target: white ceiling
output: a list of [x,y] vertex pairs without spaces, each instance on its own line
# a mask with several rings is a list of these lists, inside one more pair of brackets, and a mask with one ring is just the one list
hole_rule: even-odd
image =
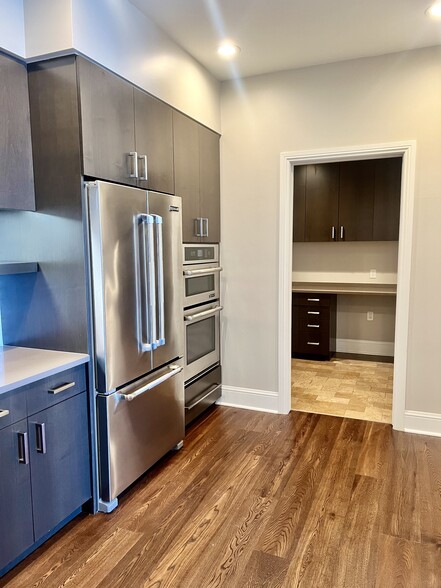
[[[229,79],[318,64],[376,55],[441,44],[441,21],[430,20],[424,12],[432,0],[130,0],[173,39],[208,69],[219,80]],[[243,49],[235,62],[223,62],[216,54],[217,44],[227,36]]]

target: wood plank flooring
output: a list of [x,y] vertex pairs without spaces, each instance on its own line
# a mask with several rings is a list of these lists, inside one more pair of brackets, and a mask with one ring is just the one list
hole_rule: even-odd
[[319,361],[296,359],[291,359],[291,370],[292,377],[291,394],[291,406],[293,410],[332,415],[385,423],[392,423],[393,364],[387,363],[346,359],[333,359],[329,361]]
[[182,450],[165,458],[123,496],[118,509],[109,515],[81,516],[1,580],[0,585],[15,588],[45,587],[130,588],[210,588],[214,587],[249,588],[441,588],[441,439],[395,432],[387,424],[297,412],[283,416],[217,406],[190,430]]

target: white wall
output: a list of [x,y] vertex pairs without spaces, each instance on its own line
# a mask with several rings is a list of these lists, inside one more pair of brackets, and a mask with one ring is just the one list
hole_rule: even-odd
[[23,0],[0,0],[0,48],[21,57],[25,56],[25,38],[24,27],[23,4]]
[[32,59],[44,55],[61,52],[73,48],[139,86],[213,129],[220,131],[220,84],[207,70],[165,34],[141,12],[127,0],[39,0],[25,0],[26,44],[26,57]]
[[278,212],[280,152],[378,143],[415,139],[417,143],[416,189],[412,276],[410,332],[406,409],[441,414],[441,398],[437,367],[441,353],[439,292],[441,288],[441,265],[438,260],[441,243],[440,219],[441,215],[441,113],[441,47],[380,57],[350,61],[243,79],[241,86],[228,82],[222,84],[221,114],[222,124],[222,246],[224,305],[223,377],[226,385],[242,389],[261,389],[271,392],[277,391]]

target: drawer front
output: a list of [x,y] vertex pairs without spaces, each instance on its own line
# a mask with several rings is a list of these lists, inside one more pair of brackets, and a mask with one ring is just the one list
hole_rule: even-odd
[[27,391],[27,398],[28,416],[38,412],[74,396],[79,393],[85,391],[87,387],[86,382],[86,365],[81,365],[59,373],[39,381],[26,387]]
[[294,293],[292,301],[294,305],[316,307],[330,307],[331,295],[327,294],[301,293]]
[[221,395],[221,365],[208,371],[200,377],[185,387],[185,421],[187,425],[204,411],[218,399]]
[[322,307],[315,312],[318,314],[310,314],[311,308],[304,306],[293,306],[293,313],[292,353],[296,354],[321,355],[329,355],[330,343],[330,334],[329,309]]
[[301,306],[296,308],[295,312],[298,312],[299,318],[299,329],[306,332],[316,332],[325,330],[329,333],[329,309],[327,308],[311,309],[308,307]]
[[27,408],[26,406],[27,392],[24,386],[0,395],[0,431],[6,427],[27,417]]

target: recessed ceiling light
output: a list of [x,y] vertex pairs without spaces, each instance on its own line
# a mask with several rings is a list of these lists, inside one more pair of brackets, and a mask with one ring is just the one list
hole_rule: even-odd
[[427,7],[426,13],[429,17],[437,19],[441,19],[441,2],[436,2],[433,4],[428,8]]
[[241,51],[240,47],[236,45],[230,41],[223,41],[218,47],[217,51],[219,55],[223,58],[227,59],[231,59],[237,55]]

